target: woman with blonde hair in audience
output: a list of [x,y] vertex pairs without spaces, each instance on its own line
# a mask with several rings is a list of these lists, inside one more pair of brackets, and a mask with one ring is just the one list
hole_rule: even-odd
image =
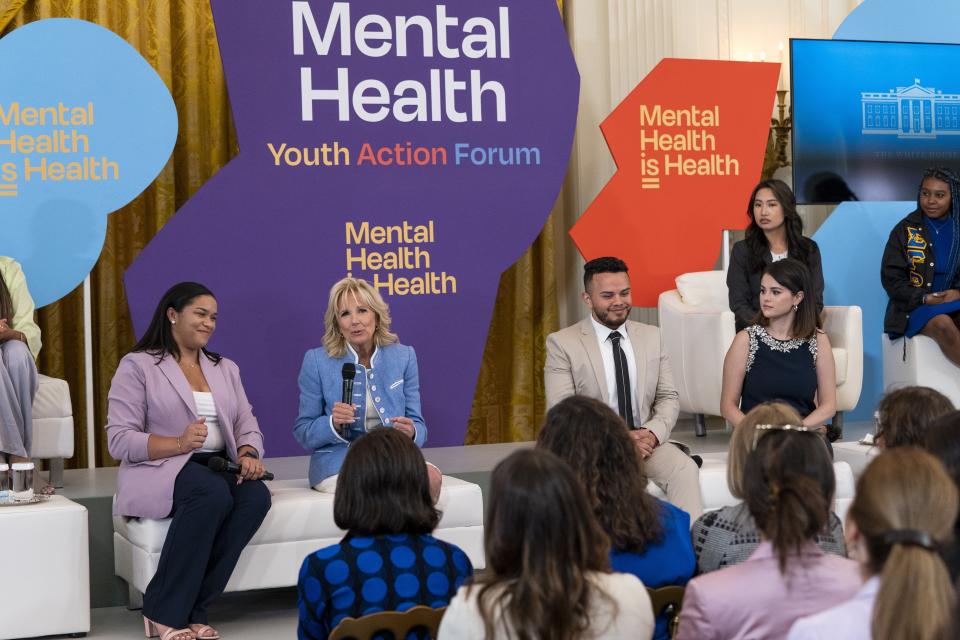
[[[703,574],[743,562],[751,555],[761,542],[761,536],[744,500],[743,475],[744,462],[755,444],[757,425],[783,426],[801,424],[800,416],[793,408],[781,402],[769,402],[757,406],[749,412],[734,430],[730,440],[727,464],[727,484],[731,495],[742,502],[706,513],[694,522],[692,533],[693,544],[697,560],[697,572]],[[843,532],[841,520],[831,510],[827,529],[817,534],[815,540],[818,547],[825,552],[841,556],[847,555],[843,540]]]
[[824,440],[812,429],[799,425],[757,425],[754,430],[757,443],[744,464],[743,488],[747,506],[762,536],[761,544],[743,563],[694,578],[686,588],[677,637],[681,640],[706,640],[726,638],[783,638],[796,619],[816,613],[853,596],[861,584],[858,565],[851,560],[824,553],[813,541],[827,524],[835,485],[833,468]]
[[[695,559],[690,537],[690,517],[685,511],[648,493],[644,464],[623,420],[604,402],[583,396],[570,396],[551,408],[537,439],[537,447],[550,451],[568,463],[584,487],[594,514],[611,541],[610,562],[614,571],[635,575],[649,588],[686,584],[694,573]],[[668,633],[666,617],[658,617],[655,639],[667,640]]]
[[879,448],[893,448],[903,446],[916,446],[923,447],[926,430],[929,424],[941,416],[955,409],[952,402],[941,393],[931,388],[922,386],[907,386],[888,392],[882,397],[875,415],[876,427],[874,442]]
[[567,464],[546,450],[519,450],[497,465],[492,474],[485,530],[486,572],[460,589],[446,611],[439,632],[439,640],[511,638],[525,640],[651,639],[654,627],[651,604],[644,585],[634,575],[610,572],[609,540],[594,517],[583,488]]
[[940,462],[927,452],[911,447],[885,451],[872,462],[858,481],[856,496],[848,514],[847,537],[851,553],[857,557],[867,581],[851,600],[820,613],[797,621],[791,630],[788,640],[810,640],[833,638],[873,640],[936,640],[941,638],[951,618],[955,594],[948,572],[937,550],[951,537],[958,509],[958,490]]

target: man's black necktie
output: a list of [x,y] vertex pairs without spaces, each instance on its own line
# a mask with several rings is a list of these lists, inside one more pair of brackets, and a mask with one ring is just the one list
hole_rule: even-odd
[[622,335],[616,331],[610,333],[609,338],[611,340],[615,372],[618,406],[620,415],[626,422],[629,428],[634,429],[634,422],[631,399],[631,389],[627,362],[625,354],[620,345]]

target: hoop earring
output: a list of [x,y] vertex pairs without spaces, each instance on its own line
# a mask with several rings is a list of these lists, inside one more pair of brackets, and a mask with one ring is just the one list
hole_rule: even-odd
[[793,306],[793,311],[796,312],[798,311],[800,305],[796,304],[794,305]]

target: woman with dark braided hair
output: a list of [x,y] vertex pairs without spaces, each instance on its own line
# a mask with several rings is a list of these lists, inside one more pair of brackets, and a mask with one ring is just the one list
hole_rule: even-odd
[[35,360],[41,347],[40,330],[34,320],[34,302],[29,293],[24,275],[19,263],[8,257],[0,257],[0,462],[22,462],[29,461],[32,443],[32,404],[38,385],[38,376]]
[[823,310],[823,278],[820,251],[815,241],[803,236],[803,223],[797,211],[794,193],[786,183],[778,179],[764,180],[756,185],[748,201],[747,214],[750,221],[745,233],[745,239],[736,243],[732,250],[727,276],[729,305],[735,316],[736,330],[739,331],[751,325],[760,309],[759,301],[760,281],[765,268],[775,262],[788,257],[803,263],[811,273],[811,288],[807,293],[809,300],[815,304],[817,315]]
[[924,174],[919,189],[916,209],[895,226],[891,232],[882,258],[881,281],[889,296],[884,325],[885,332],[892,338],[903,336],[910,338],[919,333],[935,340],[946,357],[960,367],[960,229],[960,177],[948,168],[930,168]]

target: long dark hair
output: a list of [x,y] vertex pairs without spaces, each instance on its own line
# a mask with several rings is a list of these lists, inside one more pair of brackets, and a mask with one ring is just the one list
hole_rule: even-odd
[[829,519],[831,501],[835,491],[834,470],[824,441],[815,431],[775,430],[757,431],[761,435],[755,449],[748,455],[744,468],[744,484],[746,504],[759,529],[771,542],[779,563],[780,573],[785,574],[789,555],[798,552],[824,529]]
[[[167,310],[171,308],[179,313],[196,298],[205,295],[215,298],[214,294],[204,285],[193,282],[181,282],[171,287],[161,298],[152,317],[150,324],[142,337],[129,352],[144,352],[157,357],[157,363],[161,362],[168,353],[179,361],[180,355],[179,347],[173,337],[170,323],[167,317]],[[205,348],[201,348],[202,353],[215,364],[219,364],[222,356]]]
[[512,630],[512,637],[522,640],[549,638],[553,640],[572,640],[580,637],[591,627],[590,606],[596,597],[610,598],[587,576],[591,572],[610,572],[608,538],[594,517],[583,488],[572,471],[562,460],[541,448],[517,451],[496,466],[492,474],[485,530],[485,550],[489,571],[474,580],[472,588],[479,587],[478,602],[487,640],[495,638],[502,623]]
[[0,318],[7,320],[8,326],[12,327],[15,310],[13,307],[12,299],[7,286],[3,278],[2,274],[0,274]]
[[[802,262],[791,258],[787,258],[768,265],[763,271],[763,275],[770,275],[776,282],[790,291],[794,295],[802,291],[804,295],[795,313],[791,329],[791,338],[808,339],[814,337],[820,323],[819,315],[816,308],[816,302],[811,294],[811,278],[809,270]],[[769,326],[769,319],[759,310],[754,319],[754,323],[764,327]]]
[[424,458],[419,449],[409,437],[391,427],[375,430],[357,439],[350,447],[340,470],[334,500],[334,520],[337,526],[353,535],[428,534],[435,529],[441,514],[433,505],[429,489],[429,480]]
[[568,463],[583,485],[594,514],[609,537],[614,549],[642,553],[649,544],[662,540],[661,506],[647,491],[647,481],[642,461],[622,419],[607,405],[597,400],[583,396],[570,396],[551,408],[537,439],[537,447],[550,451]]
[[764,265],[764,256],[770,252],[770,246],[765,234],[755,220],[753,210],[754,202],[759,191],[766,188],[772,191],[784,214],[784,225],[789,256],[807,265],[811,251],[811,241],[803,236],[803,223],[797,211],[796,198],[790,187],[780,179],[763,180],[756,185],[751,194],[747,207],[747,214],[750,221],[745,233],[746,246],[749,250],[749,265],[752,272],[760,272]]

